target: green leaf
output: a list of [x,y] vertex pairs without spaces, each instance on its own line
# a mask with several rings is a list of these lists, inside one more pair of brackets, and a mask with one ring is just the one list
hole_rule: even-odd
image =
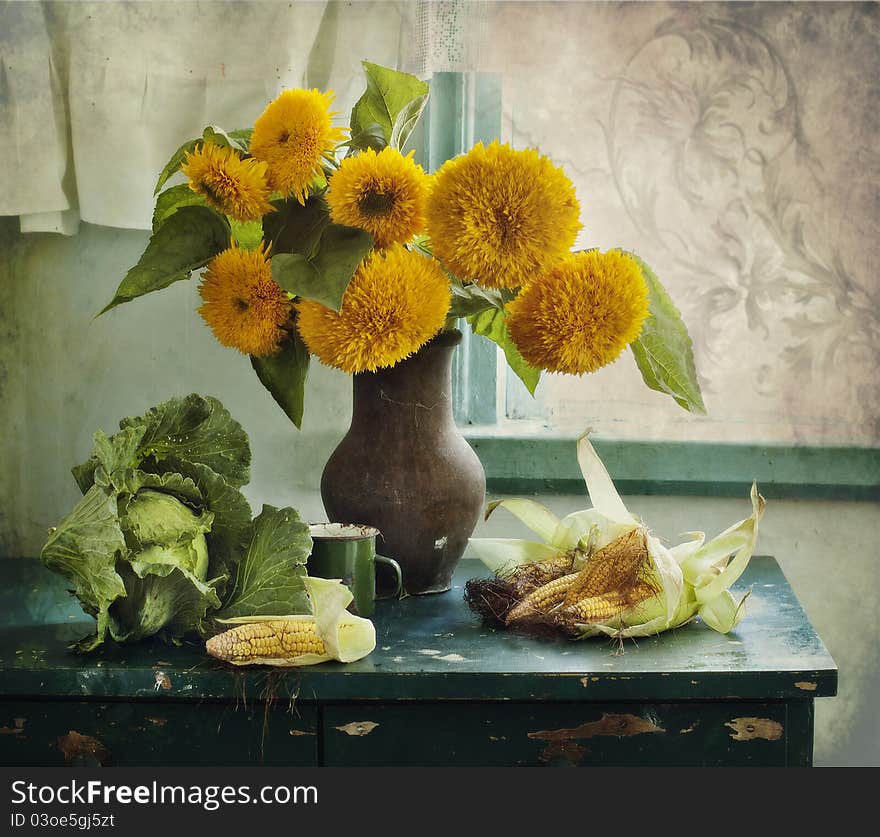
[[252,129],[239,129],[228,132],[227,136],[231,139],[231,144],[236,146],[245,153],[249,153],[249,146],[252,134]]
[[306,563],[312,544],[308,525],[301,521],[296,511],[291,508],[278,509],[266,504],[254,522],[253,537],[245,557],[237,567],[234,585],[222,610],[215,614],[216,618],[227,618],[261,616],[279,616],[311,613],[311,604],[303,579],[306,574]]
[[[123,419],[120,423],[121,430],[109,438],[100,430],[95,433],[93,454],[87,461],[73,468],[72,472],[83,493],[97,482],[104,486],[111,484],[114,489],[132,494],[147,485],[141,472],[162,475],[179,472],[196,480],[191,466],[203,464],[237,488],[249,481],[250,448],[247,435],[241,426],[216,399],[193,394],[184,398],[175,398],[153,408],[143,416]],[[170,489],[185,501],[190,496],[178,486]]]
[[341,307],[343,296],[358,266],[370,251],[374,244],[372,236],[364,230],[330,223],[324,231],[317,253],[312,257],[311,262],[321,275],[326,286],[324,294],[329,301],[324,303],[338,311]]
[[365,231],[351,227],[329,224],[324,231],[317,252],[310,260],[299,254],[278,254],[271,259],[273,278],[286,291],[297,296],[316,301],[336,311],[340,310],[345,292],[359,264],[373,247],[373,238]]
[[348,142],[343,144],[358,150],[372,149],[378,153],[388,146],[388,141],[381,125],[376,123],[372,123],[362,128],[353,129],[350,135]]
[[272,242],[272,253],[297,253],[307,257],[311,256],[315,250],[325,229],[330,222],[329,210],[323,198],[317,195],[308,199],[305,205],[301,205],[295,200],[272,201],[277,210],[263,218],[264,237]]
[[409,244],[409,248],[414,250],[428,257],[433,257],[433,246],[429,236],[426,234],[417,234]]
[[92,648],[101,643],[106,635],[109,607],[117,598],[127,595],[122,580],[115,570],[116,557],[126,552],[125,540],[117,516],[116,495],[107,495],[99,486],[92,486],[67,516],[51,531],[47,542],[41,552],[41,561],[50,569],[63,575],[73,584],[74,592],[86,612],[97,618],[97,635],[86,644]]
[[[204,511],[199,494],[192,486],[197,498],[195,510],[166,487],[149,488],[145,486],[133,496],[117,498],[121,526],[129,549],[140,551],[150,546],[173,547],[182,544],[186,545],[210,530],[214,519],[213,513]],[[174,474],[174,481],[184,485],[187,481],[178,474]],[[207,565],[206,559],[200,573],[204,578]],[[199,561],[194,559],[188,566],[192,570]]]
[[414,76],[364,61],[363,66],[366,74],[367,88],[352,110],[351,119],[351,145],[362,149],[369,146],[355,143],[362,135],[367,135],[373,125],[379,125],[386,143],[390,145],[396,121],[401,113],[405,113],[398,130],[398,141],[402,136],[404,143],[420,114],[429,91],[428,84]]
[[274,280],[282,289],[293,295],[313,299],[320,295],[323,288],[323,281],[321,276],[313,265],[304,255],[297,253],[279,253],[271,258],[271,267]]
[[151,409],[142,416],[125,418],[120,421],[120,431],[109,438],[100,430],[95,433],[92,457],[71,470],[83,493],[96,482],[96,472],[104,471],[104,481],[111,480],[116,491],[127,490],[133,494],[143,483],[131,488],[129,476],[115,477],[115,472],[136,469],[156,474],[173,472],[187,464],[205,465],[234,486],[244,485],[249,479],[250,453],[248,437],[243,428],[216,399],[193,394],[183,398],[173,398]]
[[229,245],[229,226],[223,218],[208,208],[201,206],[186,206],[177,210],[153,235],[138,264],[129,271],[123,279],[110,303],[101,310],[99,316],[119,305],[151,292],[157,291],[177,281],[189,278],[193,270],[204,266],[211,258]]
[[513,298],[513,294],[509,291],[504,290],[486,289],[474,284],[463,285],[456,281],[451,282],[452,298],[450,310],[448,316],[455,317],[468,317],[492,309],[503,311],[505,304]]
[[205,128],[203,132],[203,137],[204,141],[213,143],[220,146],[228,147],[232,147],[242,151],[247,152],[249,148],[250,137],[252,132],[246,129],[228,132],[217,126],[212,125]]
[[502,348],[509,366],[522,381],[531,395],[533,396],[540,378],[541,371],[533,367],[523,358],[515,344],[506,324],[506,312],[493,308],[467,317],[474,332],[488,338]]
[[195,138],[186,142],[177,149],[161,172],[154,190],[154,194],[158,194],[168,179],[177,173],[187,154],[195,149],[205,141],[201,138]]
[[393,125],[389,141],[391,147],[402,151],[423,112],[428,101],[428,93],[413,99],[398,113]]
[[260,381],[298,429],[301,428],[304,409],[305,386],[308,374],[310,355],[295,328],[288,339],[283,342],[279,353],[264,357],[251,357],[251,363]]
[[650,293],[649,316],[645,322],[641,334],[630,346],[638,367],[647,386],[653,390],[669,394],[684,409],[697,414],[706,413],[696,372],[691,339],[678,309],[649,266],[635,254],[631,253],[641,268]]
[[[119,471],[114,474],[112,481],[114,489],[118,494],[134,496],[143,489],[158,491],[170,494],[194,510],[199,511],[205,507],[203,494],[193,480],[179,473],[167,473],[158,474],[130,468],[124,471]],[[127,503],[128,498],[122,497],[122,504]],[[202,526],[198,531],[205,531]]]
[[192,190],[188,184],[181,184],[169,188],[160,194],[157,199],[153,214],[152,225],[152,230],[154,234],[172,214],[184,207],[196,205],[201,206],[208,206],[202,195]]
[[205,126],[202,135],[202,139],[207,143],[211,143],[223,147],[229,147],[231,144],[229,137],[223,129],[218,126]]
[[238,245],[243,248],[250,250],[257,248],[263,240],[263,228],[261,220],[256,220],[244,222],[240,222],[230,218],[229,221],[232,235]]
[[193,484],[200,496],[197,508],[206,509],[215,516],[210,531],[205,533],[209,555],[207,578],[217,578],[232,574],[234,566],[244,555],[251,537],[251,521],[252,513],[249,503],[239,489],[206,465],[196,463],[177,461],[174,466],[177,472],[171,474],[167,473],[161,476],[166,480],[166,488],[185,501],[177,480],[184,479],[183,488]]
[[83,494],[95,484],[95,472],[99,466],[103,468],[106,482],[115,472],[131,468],[137,465],[141,458],[138,453],[145,430],[145,427],[131,427],[108,438],[101,429],[93,435],[93,452],[91,457],[85,462],[72,468],[72,473]]
[[192,573],[180,565],[166,562],[153,562],[146,560],[119,561],[118,569],[128,595],[118,599],[110,606],[108,624],[111,637],[118,642],[132,642],[157,634],[160,630],[175,638],[195,630],[208,611],[219,607],[220,600],[212,584],[201,581]]
[[192,394],[182,398],[173,398],[151,409],[142,417],[123,419],[120,423],[121,430],[131,427],[145,427],[138,453],[143,462],[132,464],[157,473],[176,470],[175,463],[186,462],[206,465],[236,487],[249,482],[251,456],[247,434],[221,403],[213,398]]

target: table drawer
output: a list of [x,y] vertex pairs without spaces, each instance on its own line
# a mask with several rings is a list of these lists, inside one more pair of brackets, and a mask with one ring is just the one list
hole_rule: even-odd
[[347,704],[322,707],[324,765],[378,766],[613,765],[765,765],[810,764],[812,733],[812,703],[804,700],[793,707],[784,702],[689,702],[658,704],[517,703]]
[[249,701],[246,705],[220,702],[196,702],[0,700],[0,764],[22,766],[38,765],[97,764],[126,766],[267,765],[313,766],[318,763],[318,722],[315,704],[296,703],[291,710],[286,701],[268,706],[260,701]]

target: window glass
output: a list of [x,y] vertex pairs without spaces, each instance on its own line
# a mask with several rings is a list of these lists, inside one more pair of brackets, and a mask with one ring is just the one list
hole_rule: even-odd
[[877,78],[880,73],[877,7],[861,4],[502,3],[491,6],[491,48],[485,63],[503,74],[504,135],[518,147],[537,146],[567,171],[577,187],[584,226],[577,246],[634,249],[651,265],[679,306],[693,338],[697,366],[709,414],[702,418],[685,413],[669,397],[646,389],[628,350],[611,366],[585,378],[545,375],[534,401],[509,372],[503,414],[514,431],[546,426],[567,433],[591,424],[606,437],[769,442],[814,445],[876,445],[880,439],[878,353],[880,297],[878,185],[880,181]]

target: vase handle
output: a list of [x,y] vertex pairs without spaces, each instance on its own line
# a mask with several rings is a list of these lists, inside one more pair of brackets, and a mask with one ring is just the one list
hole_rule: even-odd
[[393,592],[387,595],[380,596],[378,594],[375,599],[385,599],[395,597],[400,598],[403,590],[402,571],[400,565],[396,561],[376,553],[375,558],[376,563],[381,563],[390,566],[396,577],[396,586]]

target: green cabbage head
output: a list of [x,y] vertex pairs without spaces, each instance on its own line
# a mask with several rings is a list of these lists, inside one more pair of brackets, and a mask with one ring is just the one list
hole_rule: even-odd
[[128,500],[120,524],[129,552],[126,565],[116,565],[127,593],[109,606],[109,625],[111,636],[118,641],[135,641],[165,629],[174,634],[177,628],[184,632],[189,621],[204,616],[203,604],[213,608],[220,604],[213,586],[206,584],[209,562],[206,534],[211,531],[214,515],[211,511],[195,512],[172,494],[144,488]]
[[97,619],[96,633],[75,646],[83,652],[97,648],[106,638],[125,643],[158,634],[173,640],[199,628],[208,613],[218,610],[226,587],[252,536],[251,510],[239,487],[249,478],[250,449],[243,429],[215,399],[194,395],[162,403],[143,416],[121,421],[119,432],[108,438],[101,430],[95,434],[92,458],[72,470],[84,497],[51,533],[40,557],[49,568],[66,575],[85,611]]
[[123,533],[137,546],[142,547],[136,559],[146,563],[167,563],[180,566],[202,581],[206,579],[208,564],[208,551],[205,533],[210,531],[214,516],[211,512],[196,513],[173,495],[145,488],[135,496],[128,505],[123,523]]

